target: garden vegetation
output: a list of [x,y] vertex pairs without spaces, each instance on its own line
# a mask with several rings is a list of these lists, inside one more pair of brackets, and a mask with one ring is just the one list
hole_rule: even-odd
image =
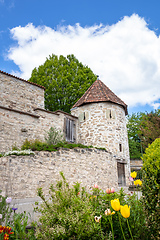
[[[126,240],[132,239],[137,240],[156,240],[160,239],[160,178],[160,138],[158,138],[147,148],[143,157],[142,179],[137,179],[137,173],[132,171],[130,179],[137,189],[142,191],[142,197],[138,199],[137,194],[133,192],[129,194],[125,194],[122,188],[118,193],[112,188],[108,188],[103,192],[97,185],[91,186],[90,191],[87,190],[77,182],[71,187],[61,172],[62,180],[58,181],[56,185],[49,186],[49,198],[44,195],[42,187],[38,189],[37,194],[42,200],[44,204],[35,203],[35,211],[41,213],[37,222],[33,222],[31,227],[27,230],[29,215],[26,213],[16,213],[17,208],[10,208],[11,198],[0,195],[0,239],[7,240],[12,239],[45,240],[67,240],[84,239],[98,240],[100,239],[107,240],[111,239]],[[43,143],[37,140],[33,142],[26,140],[22,147],[23,149],[42,150],[46,147],[47,151],[52,151],[64,146],[74,147],[76,146],[83,147],[85,146],[68,144],[63,141],[55,144]]]

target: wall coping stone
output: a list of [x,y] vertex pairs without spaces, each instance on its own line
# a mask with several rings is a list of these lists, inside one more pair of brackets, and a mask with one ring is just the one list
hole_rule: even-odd
[[0,73],[4,74],[11,77],[15,78],[22,81],[36,86],[45,90],[45,87],[37,84],[23,79],[18,77],[5,72],[0,70]]
[[37,118],[41,117],[39,116],[38,115],[26,112],[25,112],[18,110],[6,107],[0,105],[0,108],[6,110],[11,111],[22,114],[31,116]]

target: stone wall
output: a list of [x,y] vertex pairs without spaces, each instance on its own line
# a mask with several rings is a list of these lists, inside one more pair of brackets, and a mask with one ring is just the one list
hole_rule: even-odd
[[130,165],[131,171],[140,170],[143,166],[143,161],[140,159],[131,159],[130,161]]
[[[44,110],[44,88],[28,82],[24,80],[0,71],[0,135],[0,153],[5,152],[12,149],[13,146],[21,147],[21,146],[26,139],[31,140],[37,139],[43,141],[45,140],[45,137],[50,128],[53,127],[59,129],[65,138],[65,119],[66,117],[77,122],[77,118],[61,111],[52,112]],[[75,132],[75,138],[77,138],[77,130]],[[77,123],[76,128],[77,128]]]
[[[0,189],[2,189],[4,195],[10,196],[16,199],[31,198],[36,196],[36,191],[38,187],[42,187],[46,195],[51,183],[56,183],[56,180],[60,179],[59,171],[62,171],[67,179],[71,185],[75,182],[81,182],[83,186],[87,187],[87,189],[91,189],[96,182],[101,189],[105,189],[109,187],[113,187],[118,188],[117,161],[115,157],[110,153],[103,150],[93,149],[78,149],[61,149],[56,152],[36,152],[35,155],[25,156],[9,156],[0,158]],[[129,171],[126,163],[126,183],[128,186]]]
[[11,75],[0,72],[0,105],[2,106],[27,112],[33,112],[33,109],[38,107],[40,108],[44,108],[44,88],[37,86],[22,79],[22,80]]
[[75,118],[62,112],[58,113],[54,113],[43,109],[35,109],[32,114],[0,106],[0,152],[5,152],[11,150],[13,146],[17,146],[19,149],[27,138],[29,140],[33,140],[37,139],[43,141],[45,141],[45,137],[47,133],[51,127],[55,127],[60,130],[63,135],[65,135],[64,130],[64,120],[66,116],[77,121],[77,118]]
[[21,146],[26,139],[34,139],[35,136],[36,138],[37,130],[37,124],[38,126],[40,121],[39,118],[35,113],[35,115],[31,115],[11,110],[0,108],[0,152],[4,152],[10,150],[11,150],[12,146],[16,145],[17,147],[21,147]]
[[[126,125],[125,112],[123,107],[117,104],[106,102],[101,102],[99,103],[86,104],[82,106],[72,109],[71,113],[79,118],[78,129],[78,142],[79,142],[85,145],[91,145],[99,147],[103,147],[117,156],[122,159],[129,161],[129,154],[128,137]],[[84,116],[85,113],[85,118]]]

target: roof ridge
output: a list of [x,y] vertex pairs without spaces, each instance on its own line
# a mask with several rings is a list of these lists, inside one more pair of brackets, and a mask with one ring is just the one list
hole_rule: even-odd
[[17,79],[28,83],[36,86],[44,89],[45,91],[45,87],[37,84],[29,81],[21,78],[8,73],[1,70],[0,69],[0,73],[13,77]]

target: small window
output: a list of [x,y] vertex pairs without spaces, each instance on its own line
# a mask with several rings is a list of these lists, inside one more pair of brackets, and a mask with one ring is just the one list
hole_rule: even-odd
[[106,118],[109,119],[115,119],[115,111],[110,109],[107,109],[106,112]]
[[80,113],[78,118],[79,120],[79,122],[83,122],[88,120],[89,118],[89,112],[83,112],[81,113]]
[[83,118],[84,122],[86,118],[85,113],[84,111],[84,120]]
[[126,186],[125,171],[125,167],[124,163],[119,163],[118,161],[117,165],[118,177],[118,186]]
[[111,109],[109,114],[110,120],[112,118]]
[[66,137],[66,141],[70,142],[74,142],[74,125],[75,125],[73,120],[66,118],[66,125],[65,129],[66,127],[65,131],[66,129],[65,133]]
[[119,151],[122,152],[122,144],[119,144]]

